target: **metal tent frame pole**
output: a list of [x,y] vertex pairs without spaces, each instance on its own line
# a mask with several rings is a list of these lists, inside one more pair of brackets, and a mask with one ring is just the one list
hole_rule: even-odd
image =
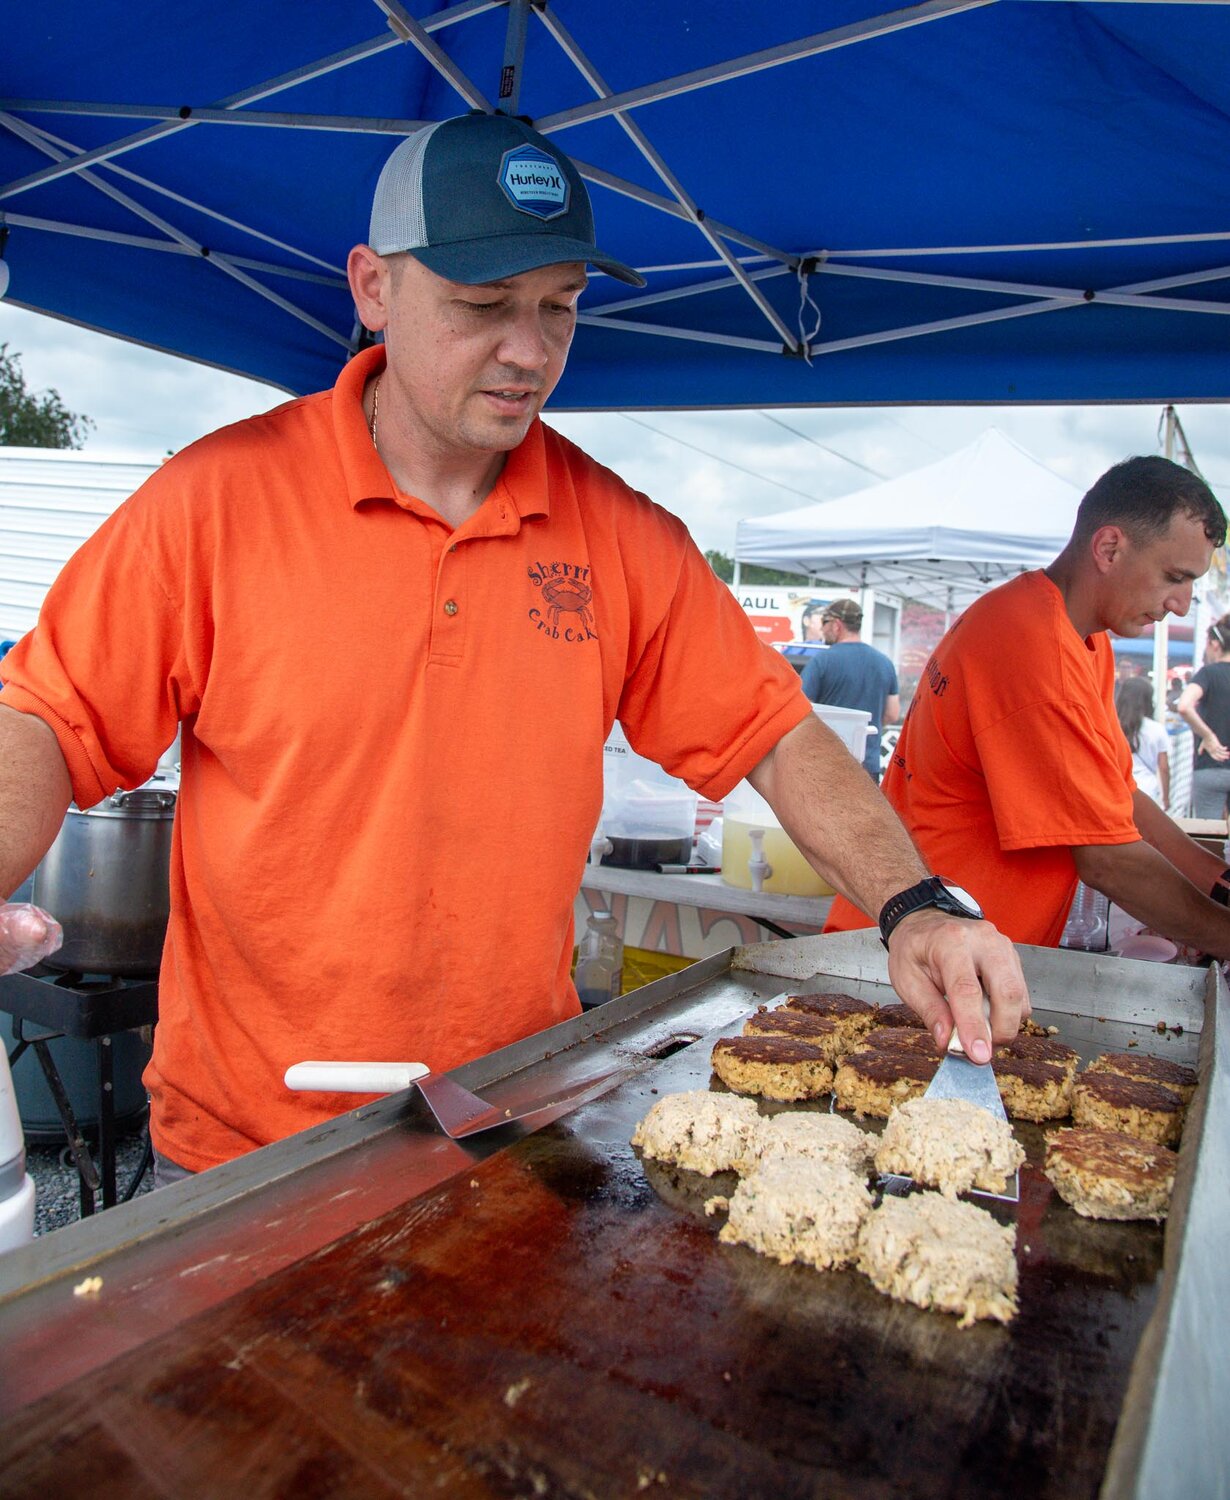
[[[934,247],[783,249],[707,215],[632,114],[645,106],[998,3],[994,0],[929,0],[625,90],[613,92],[555,13],[528,0],[463,0],[420,22],[397,0],[372,0],[387,22],[387,31],[202,106],[32,99],[0,99],[0,124],[52,158],[50,165],[0,186],[0,202],[5,204],[36,187],[74,174],[158,231],[164,239],[108,233],[41,217],[7,214],[8,225],[24,230],[96,236],[154,251],[195,255],[254,295],[273,304],[347,354],[356,347],[352,312],[348,308],[335,328],[264,283],[266,277],[313,277],[341,286],[342,272],[304,251],[221,214],[123,166],[118,159],[184,130],[220,128],[285,129],[405,135],[423,121],[261,109],[254,107],[309,81],[353,66],[392,48],[410,45],[470,108],[492,110],[488,94],[453,61],[435,36],[494,9],[508,12],[496,97],[500,107],[513,114],[520,108],[529,18],[533,13],[597,98],[537,118],[535,126],[547,134],[613,118],[669,191],[659,195],[590,163],[577,162],[587,180],[689,223],[714,258],[695,263],[699,271],[720,270],[687,286],[626,299],[582,314],[582,323],[655,338],[682,339],[782,357],[830,355],[1022,317],[1103,305],[1140,312],[1216,316],[1230,314],[1230,303],[1164,295],[1182,287],[1230,279],[1230,265],[1143,283],[1094,288],[936,275],[849,262],[940,254],[1047,253],[1111,245],[1182,244],[1230,241],[1230,232],[1127,237],[1112,240]],[[979,293],[1013,305],[819,342],[790,324],[760,288],[762,282],[789,273],[801,276],[805,296],[811,276],[859,277]],[[220,253],[116,189],[99,171],[122,176],[284,253],[301,264],[288,267],[254,256]],[[636,315],[654,305],[704,296],[733,287],[739,288],[770,327],[772,338],[740,338],[699,328],[657,323]],[[35,111],[153,120],[147,127],[86,151],[17,117]],[[739,245],[770,263],[753,268],[730,246]]]

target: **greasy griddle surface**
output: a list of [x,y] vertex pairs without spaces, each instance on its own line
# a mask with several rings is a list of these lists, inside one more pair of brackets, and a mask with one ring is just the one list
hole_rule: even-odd
[[[688,1495],[701,1497],[1096,1496],[1135,1349],[1155,1298],[1163,1238],[1157,1226],[1083,1221],[1058,1201],[1036,1167],[1024,1168],[1017,1218],[1021,1313],[1013,1324],[957,1329],[955,1318],[889,1302],[855,1272],[819,1273],[719,1244],[703,1198],[731,1183],[641,1163],[627,1138],[656,1095],[706,1083],[709,1038],[432,1192],[23,1411],[0,1430],[0,1492],[9,1497],[103,1494],[117,1497],[446,1495],[451,1497]],[[1042,1133],[1019,1132],[1036,1160]]]

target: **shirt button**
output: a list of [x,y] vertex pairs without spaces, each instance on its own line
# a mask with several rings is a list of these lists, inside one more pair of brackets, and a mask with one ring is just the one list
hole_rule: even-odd
[[453,616],[457,614],[459,607],[455,600],[449,599],[444,604],[443,608],[446,615]]

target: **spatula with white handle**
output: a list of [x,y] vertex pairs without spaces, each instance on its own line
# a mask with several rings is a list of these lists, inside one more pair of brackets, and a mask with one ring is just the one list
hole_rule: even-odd
[[517,1109],[505,1109],[488,1103],[443,1074],[433,1074],[423,1063],[383,1063],[332,1061],[306,1061],[289,1067],[284,1076],[286,1087],[299,1091],[351,1092],[368,1094],[391,1093],[416,1085],[443,1131],[455,1140],[502,1125],[543,1115],[562,1106],[578,1104],[610,1087],[611,1074],[576,1085],[548,1099]]
[[[960,1100],[979,1106],[1006,1123],[1007,1116],[991,1064],[976,1064],[967,1057],[954,1024],[948,1044],[948,1049],[923,1097],[929,1099]],[[907,1190],[913,1180],[894,1175],[882,1178],[879,1184],[883,1192],[899,1195]],[[1004,1194],[975,1189],[978,1194],[1012,1202],[1020,1202],[1019,1175],[1017,1171]],[[990,1001],[984,997],[984,1011],[989,1024],[990,1016]]]
[[[965,1054],[955,1024],[948,1043],[947,1053],[925,1092],[924,1098],[963,1100],[985,1109],[1002,1120],[1008,1120],[991,1064],[975,1064]],[[984,1010],[989,1024],[990,1014],[990,1002],[984,998]]]

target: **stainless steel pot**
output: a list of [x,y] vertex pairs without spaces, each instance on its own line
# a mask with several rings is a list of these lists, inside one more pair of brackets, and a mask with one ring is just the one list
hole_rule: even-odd
[[57,918],[64,930],[64,946],[45,962],[61,970],[129,976],[157,974],[169,915],[169,870],[172,824],[178,791],[169,784],[148,783],[134,792],[118,791],[90,810],[70,806],[59,835],[34,873],[33,900]]

